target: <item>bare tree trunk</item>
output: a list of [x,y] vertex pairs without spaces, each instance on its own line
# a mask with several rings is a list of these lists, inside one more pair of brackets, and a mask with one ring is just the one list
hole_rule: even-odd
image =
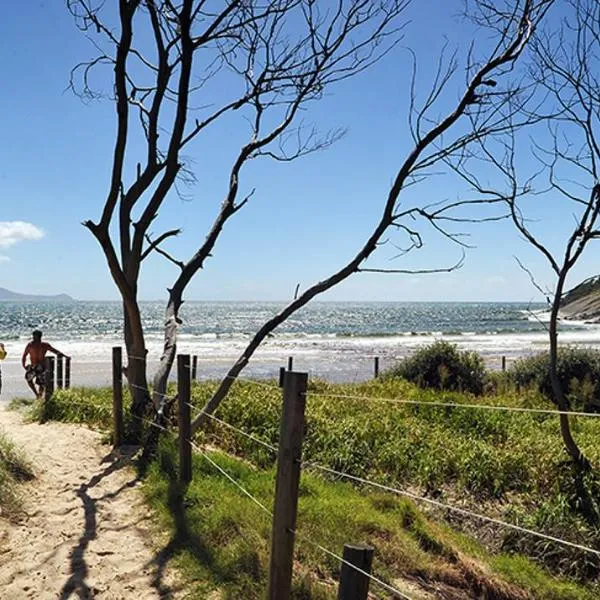
[[178,315],[182,302],[182,296],[180,288],[175,288],[169,291],[169,299],[165,313],[164,338],[164,344],[163,351],[158,369],[153,379],[153,403],[155,410],[161,413],[166,395],[169,374],[174,362],[177,350],[177,338],[178,326],[181,322]]
[[124,333],[127,356],[127,368],[126,375],[132,399],[132,414],[140,416],[145,412],[149,397],[146,370],[146,349],[140,311],[136,298],[132,299],[125,299],[123,303],[124,313]]
[[[552,307],[549,327],[550,347],[550,378],[555,402],[561,411],[569,411],[569,406],[557,373],[558,351],[558,315],[565,282],[565,274],[563,273],[559,278],[555,292]],[[583,454],[579,448],[572,435],[570,424],[570,417],[566,414],[560,414],[560,426],[561,434],[565,447],[575,464],[583,469],[587,470],[591,468],[589,461]]]

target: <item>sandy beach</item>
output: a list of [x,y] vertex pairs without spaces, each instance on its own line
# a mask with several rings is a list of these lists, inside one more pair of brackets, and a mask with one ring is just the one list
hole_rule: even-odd
[[25,450],[34,465],[36,479],[25,485],[23,492],[25,514],[17,523],[8,523],[0,518],[0,586],[2,600],[89,598],[112,600],[134,597],[141,600],[179,597],[172,575],[159,562],[148,509],[144,504],[135,474],[126,455],[116,456],[110,453],[110,447],[102,444],[100,434],[83,427],[57,423],[25,424],[17,413],[0,409],[0,429]]

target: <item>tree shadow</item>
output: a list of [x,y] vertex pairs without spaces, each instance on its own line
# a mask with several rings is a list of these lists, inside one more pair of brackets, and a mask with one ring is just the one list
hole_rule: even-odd
[[188,551],[211,571],[218,576],[225,576],[221,572],[215,561],[213,552],[198,535],[194,534],[190,529],[186,514],[186,502],[185,498],[187,487],[179,482],[177,469],[171,457],[165,453],[159,458],[162,470],[169,481],[167,506],[172,516],[175,531],[168,542],[146,566],[153,567],[154,573],[152,584],[157,591],[161,598],[167,598],[171,588],[165,582],[165,575],[168,564],[171,560],[183,551]]
[[97,505],[104,500],[117,497],[123,491],[136,485],[139,480],[137,476],[127,482],[118,489],[97,498],[93,498],[89,495],[88,491],[98,485],[102,480],[131,463],[132,457],[135,451],[135,447],[125,447],[119,455],[112,452],[103,458],[102,463],[110,463],[103,471],[93,476],[89,482],[81,484],[76,493],[84,508],[84,530],[78,542],[70,552],[70,576],[63,586],[58,599],[66,600],[74,594],[83,600],[94,596],[94,590],[90,588],[86,581],[89,571],[85,558],[85,553],[91,540],[96,539],[97,527]]

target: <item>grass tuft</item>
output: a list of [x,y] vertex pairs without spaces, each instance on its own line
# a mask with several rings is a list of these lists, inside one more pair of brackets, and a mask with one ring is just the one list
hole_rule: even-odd
[[21,499],[19,491],[19,484],[34,477],[33,470],[31,464],[22,451],[4,434],[0,432],[0,515],[10,518],[14,518],[19,514],[21,507]]

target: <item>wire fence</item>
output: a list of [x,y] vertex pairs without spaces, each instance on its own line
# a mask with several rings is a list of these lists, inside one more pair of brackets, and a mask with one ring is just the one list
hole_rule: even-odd
[[[300,468],[407,498],[411,500],[473,520],[484,522],[522,534],[588,553],[600,558],[600,550],[538,531],[513,523],[415,493],[411,491],[359,476],[308,460],[298,460]],[[591,418],[599,418],[600,414],[581,411],[566,411],[531,407],[506,406],[486,404],[420,400],[334,393],[308,390],[302,393],[305,399],[316,398],[367,403],[382,402],[403,406],[417,406],[438,409],[495,411],[505,413],[545,415],[554,417],[564,415]],[[374,584],[399,598],[411,600],[408,595],[328,549],[294,527],[288,531],[302,542],[311,545],[330,557],[364,575]],[[183,440],[213,468],[242,494],[270,517],[274,516],[273,512],[220,465],[190,436]],[[194,411],[194,420],[203,414],[213,422],[276,454],[281,455],[280,446],[268,442],[245,430],[205,410],[200,410],[190,402],[183,402],[186,407]],[[276,384],[249,378],[225,376],[240,383],[256,386],[271,393],[281,394],[281,386]],[[145,417],[131,414],[131,416],[170,435],[174,435],[173,430]],[[177,399],[171,394],[153,391],[144,386],[128,383],[128,387],[163,398]],[[111,412],[111,407],[94,407]],[[129,359],[148,359],[129,355]],[[125,387],[121,376],[119,382]]]
[[550,416],[561,415],[576,416],[596,418],[600,418],[600,413],[596,413],[577,411],[566,411],[562,410],[494,405],[430,401],[390,398],[375,396],[371,397],[367,396],[343,394],[334,394],[322,392],[308,392],[308,396],[336,399],[370,402],[383,402],[400,405],[425,406],[441,408],[462,409],[505,412],[539,414],[552,415]]

